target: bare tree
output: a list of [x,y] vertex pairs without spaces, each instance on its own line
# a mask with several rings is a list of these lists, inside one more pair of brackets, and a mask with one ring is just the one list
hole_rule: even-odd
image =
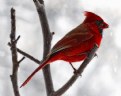
[[[20,37],[19,35],[16,40],[16,29],[15,11],[12,7],[11,12],[11,32],[10,36],[11,42],[8,43],[8,44],[11,48],[12,57],[13,67],[12,75],[10,76],[11,78],[12,83],[14,91],[15,96],[20,96],[19,92],[17,75],[19,66],[19,62],[20,64],[25,58],[26,57],[35,62],[38,64],[41,64],[41,62],[42,61],[38,60],[32,56],[16,47],[17,41],[18,41]],[[50,65],[47,65],[44,69],[43,67],[43,72],[45,81],[47,96],[60,96],[70,88],[77,79],[82,73],[86,67],[95,55],[95,53],[98,48],[96,45],[95,45],[93,49],[91,51],[87,59],[85,59],[83,63],[82,63],[78,69],[78,73],[75,73],[66,84],[65,84],[59,89],[55,91],[54,88],[52,79],[50,69]],[[43,34],[44,42],[43,41],[44,47],[43,46],[44,51],[43,54],[43,58],[42,62],[43,61],[49,52],[50,50],[52,37],[53,33],[51,33],[49,27],[45,9],[44,2],[43,0],[33,0],[36,7],[36,11],[37,10],[41,25]],[[22,59],[18,61],[17,56],[17,52],[23,55],[24,57]]]

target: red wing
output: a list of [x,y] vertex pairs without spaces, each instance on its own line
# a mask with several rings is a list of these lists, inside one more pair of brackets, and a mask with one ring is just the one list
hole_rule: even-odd
[[83,24],[80,25],[76,28],[74,29],[63,37],[60,41],[58,41],[52,49],[50,54],[56,53],[57,52],[68,48],[73,47],[83,42],[92,38],[93,36],[94,35],[90,32],[89,28],[88,30],[86,25],[81,25]]

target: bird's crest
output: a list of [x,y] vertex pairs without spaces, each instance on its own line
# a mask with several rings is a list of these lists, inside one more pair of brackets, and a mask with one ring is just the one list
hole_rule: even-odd
[[85,22],[90,22],[96,20],[102,20],[102,18],[96,14],[92,12],[86,11],[84,11],[84,15],[86,16]]

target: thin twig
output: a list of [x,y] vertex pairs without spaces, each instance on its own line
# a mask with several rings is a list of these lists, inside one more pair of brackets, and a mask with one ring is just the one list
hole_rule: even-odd
[[51,32],[52,36],[56,33],[55,32]]
[[[31,55],[25,52],[18,48],[17,47],[17,52],[18,52],[24,56],[28,58],[38,64],[41,64],[42,61],[40,61]],[[11,43],[9,41],[8,45],[11,47]]]
[[86,67],[95,55],[96,50],[98,49],[97,45],[95,45],[93,49],[91,51],[87,59],[85,59],[83,63],[81,65],[77,71],[77,73],[73,75],[67,83],[58,90],[55,92],[54,92],[52,96],[60,96],[70,88],[77,79],[82,73]]
[[19,65],[25,58],[26,57],[22,57],[18,62]]
[[15,41],[17,44],[17,42],[20,38],[20,34]]
[[[43,50],[44,48],[43,59],[44,60],[49,52],[51,47],[51,43],[52,35],[50,31],[47,18],[44,6],[44,1],[42,0],[33,0],[35,4],[39,17],[42,28],[44,42],[44,46]],[[43,70],[44,77],[45,81],[46,88],[47,96],[51,96],[51,95],[54,91],[52,79],[50,69],[50,65],[47,65]]]
[[12,60],[13,66],[12,75],[10,75],[11,80],[14,92],[14,95],[16,96],[20,96],[19,90],[18,87],[18,74],[17,76],[19,66],[17,58],[17,54],[16,43],[16,24],[15,13],[15,9],[11,8],[11,32],[10,36],[11,42],[11,48]]
[[40,62],[42,61],[40,61],[29,54],[23,51],[18,48],[17,47],[17,52],[18,52],[31,60],[38,64],[42,63]]

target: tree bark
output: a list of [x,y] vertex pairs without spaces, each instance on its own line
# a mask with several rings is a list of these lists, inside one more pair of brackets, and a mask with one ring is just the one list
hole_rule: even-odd
[[18,87],[18,73],[19,63],[17,59],[17,51],[16,46],[17,42],[16,37],[16,22],[15,15],[15,11],[12,7],[11,9],[11,32],[10,36],[11,42],[11,48],[12,60],[13,66],[12,71],[12,75],[10,75],[11,80],[14,92],[14,95],[16,96],[20,96],[19,90]]

